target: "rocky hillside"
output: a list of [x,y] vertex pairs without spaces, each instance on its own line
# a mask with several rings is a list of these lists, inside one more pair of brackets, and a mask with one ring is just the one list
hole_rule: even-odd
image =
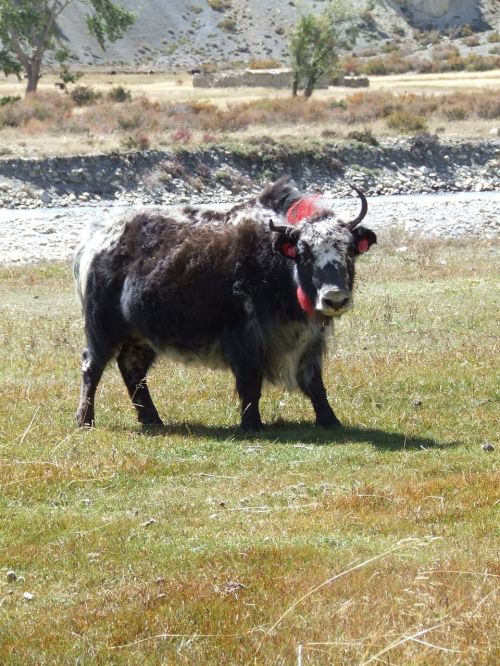
[[[85,9],[83,3],[73,2],[62,16],[59,27],[68,44],[77,55],[81,65],[166,70],[186,69],[208,62],[248,61],[252,59],[276,59],[286,63],[288,56],[288,31],[297,19],[299,8],[319,12],[324,6],[324,0],[276,0],[271,3],[260,0],[143,0],[139,3],[134,0],[120,0],[121,4],[137,13],[137,21],[126,37],[103,52],[94,40],[89,39],[84,28]],[[358,13],[359,37],[352,49],[362,49],[393,38],[412,39],[414,29],[451,29],[455,26],[470,25],[475,32],[500,27],[500,2],[496,0],[370,0],[351,0]]]

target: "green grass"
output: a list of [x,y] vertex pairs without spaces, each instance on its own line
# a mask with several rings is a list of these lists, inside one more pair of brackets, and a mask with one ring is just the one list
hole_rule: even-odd
[[[269,387],[263,398],[263,418],[271,425],[255,438],[239,434],[236,398],[229,374],[160,362],[151,375],[152,394],[168,426],[162,434],[140,431],[115,367],[107,370],[98,394],[95,430],[77,430],[73,423],[78,397],[82,330],[68,265],[0,269],[0,664],[296,664],[300,647],[303,664],[498,664],[498,619],[495,593],[498,587],[498,463],[496,386],[498,255],[489,245],[419,244],[404,254],[380,247],[361,261],[355,310],[338,324],[335,344],[327,357],[325,379],[335,410],[346,427],[333,434],[313,428],[311,406],[300,396]],[[485,440],[497,445],[493,454],[481,450]],[[25,580],[6,581],[10,568]]]

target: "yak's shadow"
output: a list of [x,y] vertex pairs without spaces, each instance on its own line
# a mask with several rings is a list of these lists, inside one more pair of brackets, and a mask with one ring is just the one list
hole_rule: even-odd
[[141,432],[149,436],[159,436],[177,435],[211,439],[223,442],[236,441],[267,442],[287,444],[294,443],[304,443],[321,446],[326,445],[341,445],[355,442],[360,443],[369,443],[380,449],[392,451],[409,449],[414,450],[422,450],[457,446],[459,442],[441,442],[431,438],[410,436],[399,432],[390,432],[383,430],[358,427],[340,427],[332,429],[324,429],[308,423],[299,423],[279,421],[265,427],[257,432],[245,432],[236,426],[227,427],[221,426],[210,426],[195,422],[188,422],[169,424],[163,427],[153,426],[141,426]]

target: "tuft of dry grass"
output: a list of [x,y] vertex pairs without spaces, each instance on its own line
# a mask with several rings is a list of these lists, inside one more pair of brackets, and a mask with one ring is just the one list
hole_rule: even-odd
[[[408,251],[400,255],[394,238],[361,259],[355,310],[340,321],[325,366],[325,383],[344,427],[333,433],[313,428],[310,404],[299,395],[268,387],[263,396],[263,416],[269,427],[254,438],[239,433],[236,401],[229,373],[189,368],[163,361],[152,371],[151,390],[168,428],[155,434],[139,429],[117,370],[108,368],[98,394],[96,430],[77,430],[72,419],[78,397],[81,324],[67,264],[0,269],[0,484],[0,663],[8,665],[23,663],[172,663],[243,664],[250,663],[353,664],[388,663],[489,665],[498,662],[498,590],[500,574],[496,538],[499,489],[495,361],[498,349],[495,292],[498,287],[498,252],[494,245],[407,241]],[[493,453],[482,451],[484,440],[496,445]],[[6,580],[11,569],[18,580]]]

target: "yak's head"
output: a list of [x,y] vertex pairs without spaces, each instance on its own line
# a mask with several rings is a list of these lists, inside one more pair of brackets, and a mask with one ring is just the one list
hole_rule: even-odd
[[359,225],[367,213],[367,202],[363,193],[354,187],[361,200],[362,206],[359,215],[351,222],[343,222],[333,218],[328,212],[320,212],[309,220],[298,225],[287,224],[277,225],[270,219],[269,226],[274,235],[273,249],[294,263],[294,275],[297,287],[297,298],[300,305],[310,318],[317,318],[323,321],[342,315],[352,306],[352,294],[355,271],[354,265],[357,257],[368,250],[371,245],[376,242],[375,232]]

